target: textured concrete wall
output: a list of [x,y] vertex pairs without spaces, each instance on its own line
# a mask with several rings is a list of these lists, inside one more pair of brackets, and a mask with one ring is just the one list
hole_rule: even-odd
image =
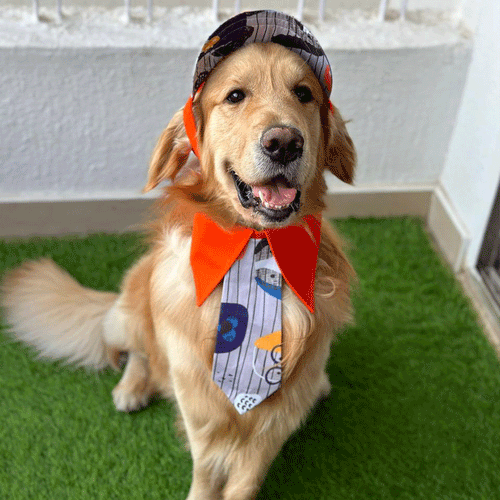
[[78,196],[99,198],[103,193],[119,195],[123,192],[138,193],[144,183],[148,159],[155,142],[171,116],[189,95],[191,71],[196,51],[185,50],[67,49],[20,49],[0,49],[0,84],[2,104],[0,108],[0,198],[13,197],[49,199]]
[[[79,49],[75,48],[45,49],[0,47],[0,201],[23,199],[32,200],[122,198],[137,196],[144,183],[148,158],[156,140],[174,112],[185,102],[190,89],[191,73],[198,49]],[[327,52],[334,67],[335,87],[333,100],[346,119],[352,120],[348,127],[357,146],[359,155],[358,185],[385,184],[427,184],[437,182],[440,176],[469,62],[470,45],[458,44],[415,49],[375,50],[331,50]]]
[[348,126],[358,150],[359,162],[357,177],[357,185],[386,184],[431,184],[436,182],[442,169],[457,110],[459,105],[470,54],[470,48],[460,45],[413,49],[350,51],[337,51],[328,54],[335,68],[335,102],[339,107],[345,119],[353,120]]

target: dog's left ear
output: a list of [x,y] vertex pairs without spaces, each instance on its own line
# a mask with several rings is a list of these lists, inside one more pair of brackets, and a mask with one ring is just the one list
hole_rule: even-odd
[[333,105],[330,111],[328,109],[327,116],[323,122],[327,122],[326,130],[324,130],[324,134],[326,142],[325,155],[325,167],[337,177],[345,183],[352,184],[354,176],[354,171],[356,163],[356,153],[353,142],[348,133],[345,124],[346,123],[342,118],[338,110]]
[[183,118],[183,108],[174,114],[169,124],[160,137],[153,151],[150,162],[147,183],[142,192],[148,192],[157,186],[161,181],[169,179],[173,180],[179,171],[186,162],[191,150],[191,146],[185,130]]

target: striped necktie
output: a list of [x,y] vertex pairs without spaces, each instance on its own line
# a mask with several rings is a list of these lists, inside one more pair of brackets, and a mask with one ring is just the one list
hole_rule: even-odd
[[282,315],[281,293],[282,289],[282,275],[272,253],[267,239],[257,239],[251,238],[241,256],[234,263],[224,277],[220,312],[213,363],[212,378],[221,388],[240,414],[246,413],[275,392],[281,386],[281,363],[282,337],[281,333]]

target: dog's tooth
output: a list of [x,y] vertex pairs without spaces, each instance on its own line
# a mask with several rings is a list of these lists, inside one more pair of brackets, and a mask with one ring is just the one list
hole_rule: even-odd
[[269,202],[262,200],[261,199],[262,206],[264,206],[266,208],[276,210],[282,210],[287,208],[291,205],[290,204],[280,205],[273,204]]

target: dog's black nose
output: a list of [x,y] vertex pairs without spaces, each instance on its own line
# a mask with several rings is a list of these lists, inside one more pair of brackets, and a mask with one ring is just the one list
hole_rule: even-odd
[[285,165],[302,156],[304,141],[303,137],[297,129],[285,126],[273,127],[264,132],[261,138],[261,146],[264,153],[274,161]]

